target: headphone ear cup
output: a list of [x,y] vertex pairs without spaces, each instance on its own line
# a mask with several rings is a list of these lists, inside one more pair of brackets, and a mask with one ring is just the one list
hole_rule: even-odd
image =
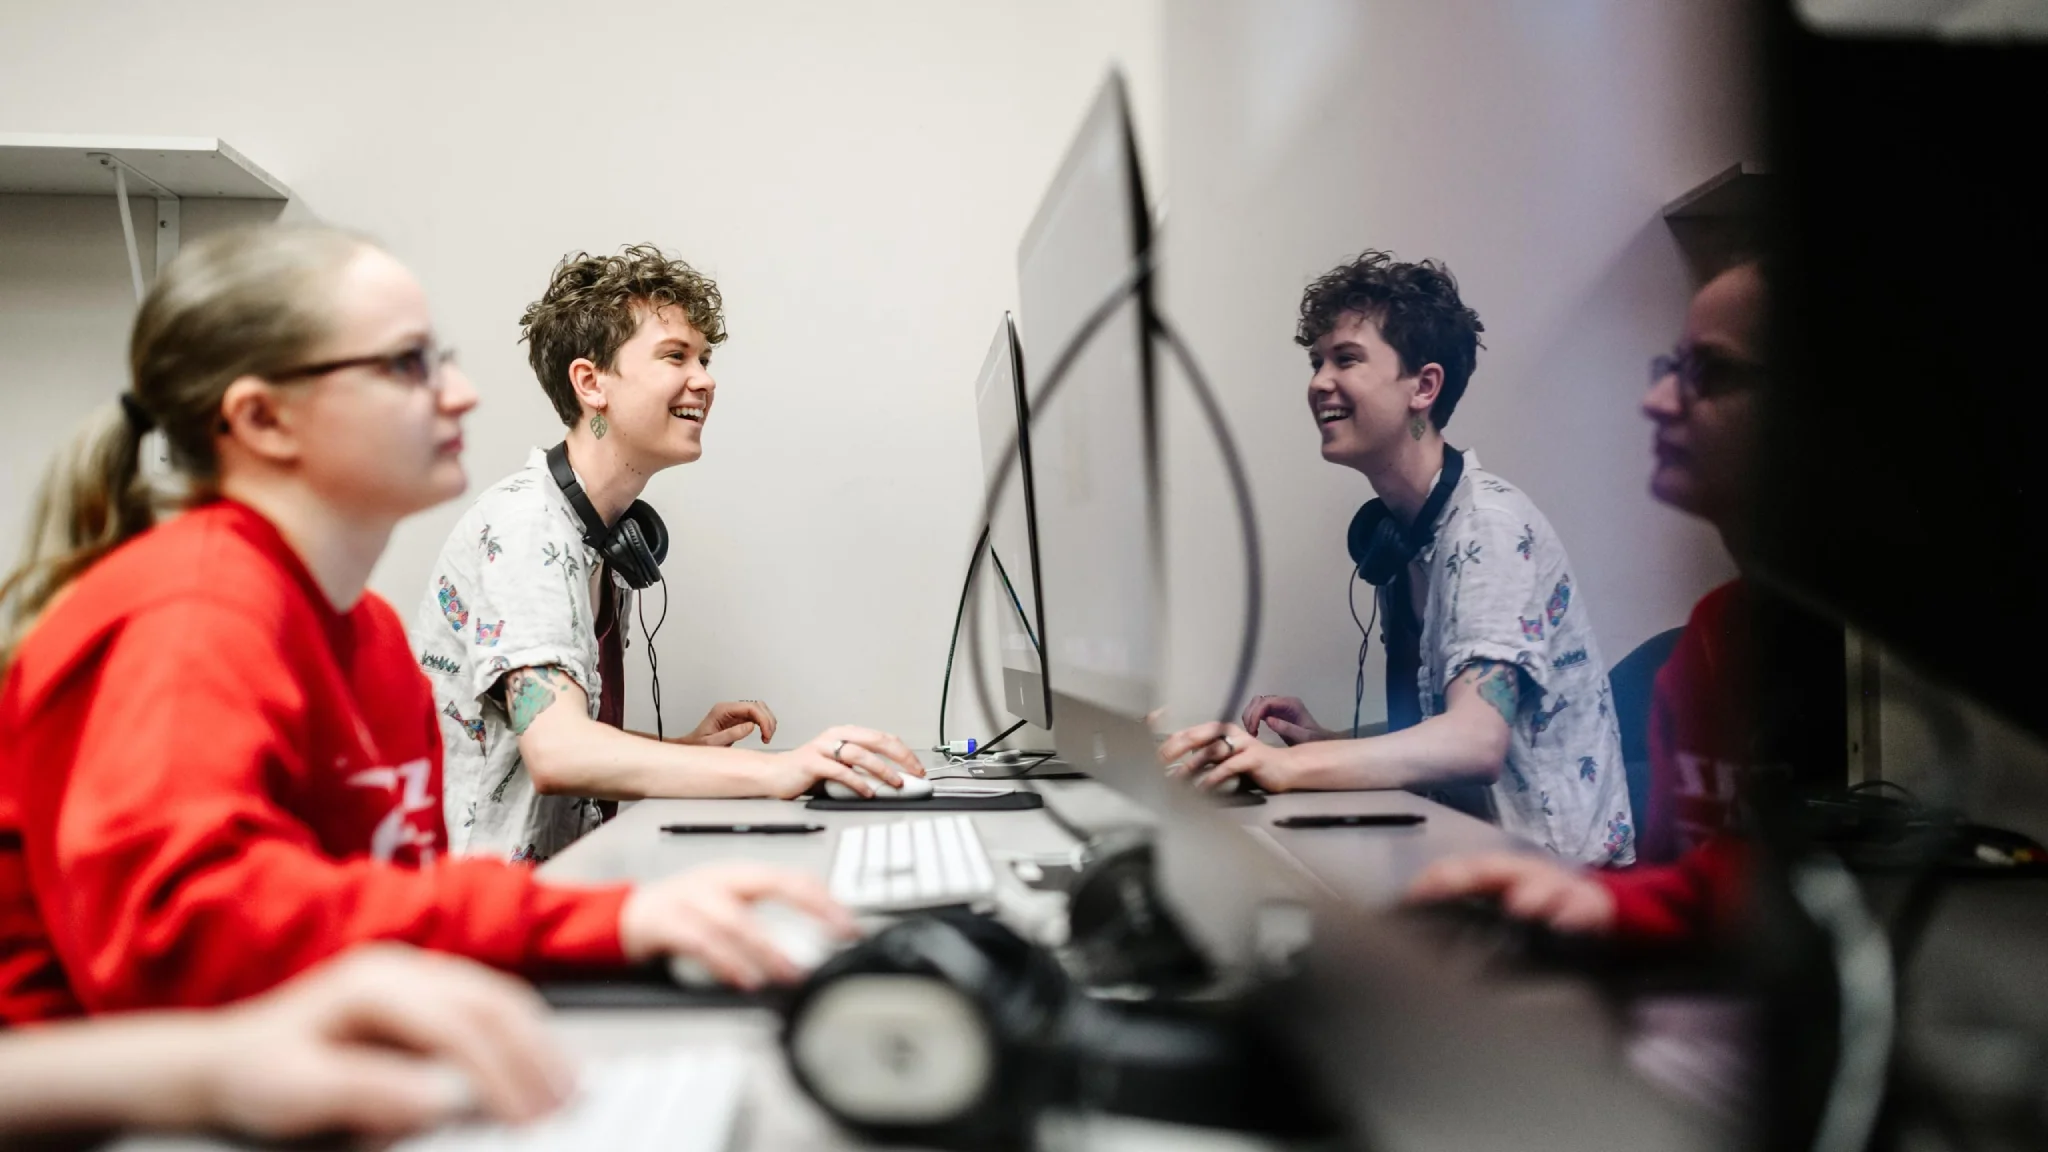
[[940,912],[899,922],[837,956],[813,973],[786,1008],[782,1044],[793,1076],[804,1090],[839,1121],[868,1137],[890,1143],[975,1150],[1022,1147],[1038,1111],[1061,1093],[1064,1081],[1055,1046],[1073,996],[1056,960],[994,921]]
[[606,542],[605,555],[614,570],[635,590],[649,587],[660,579],[659,565],[667,554],[668,538],[664,524],[651,507],[636,500],[620,518]]
[[1391,582],[1407,559],[1399,531],[1382,500],[1375,499],[1365,504],[1354,516],[1347,531],[1347,549],[1360,577],[1376,587],[1382,587]]
[[636,500],[628,511],[641,526],[647,552],[657,566],[665,562],[669,548],[669,536],[664,522],[654,508],[643,501]]

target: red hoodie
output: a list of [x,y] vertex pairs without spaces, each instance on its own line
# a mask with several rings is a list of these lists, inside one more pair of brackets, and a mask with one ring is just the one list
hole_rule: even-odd
[[1671,657],[1655,678],[1650,722],[1651,794],[1647,813],[1638,813],[1640,862],[1636,867],[1593,874],[1617,899],[1616,937],[1636,944],[1685,946],[1734,930],[1746,901],[1748,848],[1729,831],[1751,739],[1751,594],[1746,582],[1737,579],[1712,590],[1697,603]]
[[188,513],[118,549],[83,575],[29,633],[0,684],[0,1022],[18,1023],[88,1011],[217,1004],[257,993],[360,941],[394,940],[463,955],[516,972],[623,963],[617,923],[626,888],[549,888],[524,868],[484,859],[442,859],[447,839],[441,811],[441,741],[429,688],[390,605],[368,593],[349,613],[337,613],[273,525],[245,505],[222,501]]

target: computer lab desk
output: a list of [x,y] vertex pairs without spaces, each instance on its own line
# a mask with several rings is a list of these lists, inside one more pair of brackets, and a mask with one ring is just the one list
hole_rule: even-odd
[[[1344,898],[1373,908],[1390,904],[1418,871],[1435,859],[1517,843],[1490,825],[1405,792],[1278,794],[1263,804],[1224,810],[1257,836],[1268,837],[1315,882]],[[821,1152],[868,1147],[837,1128],[796,1086],[781,1058],[775,1014],[759,1007],[577,1008],[558,1010],[553,1027],[571,1057],[593,1057],[700,1044],[738,1047],[748,1052],[753,1066],[747,1107],[733,1152]],[[833,831],[858,823],[886,822],[918,816],[906,811],[811,811],[799,800],[652,800],[626,805],[616,818],[543,866],[540,875],[563,882],[647,881],[718,860],[751,859],[827,873],[834,835],[673,835],[660,832],[662,824],[809,821]],[[1043,810],[972,812],[998,877],[999,899],[1007,918],[1050,926],[1064,921],[1059,897],[1025,888],[1004,863],[1019,857],[1052,858],[1072,853],[1078,842]],[[1121,1152],[1198,1148],[1214,1152],[1269,1146],[1222,1134],[1101,1118],[1077,1118],[1061,1145]],[[1144,822],[1144,813],[1101,784],[1083,779],[1030,782],[1067,822],[1092,830]],[[1420,811],[1427,821],[1416,827],[1293,831],[1271,827],[1272,820],[1288,814]],[[213,1139],[136,1135],[110,1145],[124,1152],[173,1152],[240,1147]],[[1012,782],[975,781],[976,785],[1007,786]]]

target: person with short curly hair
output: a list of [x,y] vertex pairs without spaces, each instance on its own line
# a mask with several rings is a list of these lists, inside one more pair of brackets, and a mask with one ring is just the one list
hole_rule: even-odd
[[[732,747],[757,731],[764,746],[775,736],[776,717],[760,700],[719,703],[691,733],[665,740],[624,730],[623,631],[630,593],[596,546],[544,452],[535,449],[522,469],[484,493],[457,523],[434,565],[413,630],[414,649],[435,690],[447,767],[444,812],[454,850],[536,862],[548,859],[603,820],[617,800],[651,797],[793,797],[830,778],[865,794],[924,771],[904,742],[884,732],[842,725],[782,754]],[[533,371],[566,428],[560,458],[608,531],[617,529],[655,473],[697,460],[718,387],[710,371],[713,349],[726,339],[723,299],[712,278],[644,243],[610,255],[570,254],[558,264],[544,293],[520,318]]]
[[[1325,459],[1364,474],[1384,511],[1385,543],[1398,545],[1378,592],[1387,667],[1388,733],[1372,737],[1321,726],[1297,697],[1255,696],[1238,723],[1205,723],[1171,736],[1159,749],[1162,760],[1203,788],[1223,787],[1243,776],[1267,790],[1410,788],[1482,816],[1561,857],[1595,864],[1633,861],[1635,832],[1612,698],[1580,583],[1553,528],[1525,493],[1481,467],[1475,454],[1450,448],[1442,436],[1475,371],[1483,326],[1447,267],[1438,261],[1400,262],[1384,251],[1370,250],[1313,281],[1304,292],[1295,339],[1308,350],[1312,375],[1307,396]],[[1257,740],[1262,726],[1282,742],[1278,747]],[[1447,491],[1422,523],[1440,481]]]

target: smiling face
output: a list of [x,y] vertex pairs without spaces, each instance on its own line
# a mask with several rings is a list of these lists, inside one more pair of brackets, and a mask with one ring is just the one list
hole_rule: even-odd
[[705,337],[692,323],[683,309],[672,306],[653,309],[635,305],[640,325],[617,353],[609,369],[592,368],[593,383],[604,399],[602,437],[624,456],[649,472],[695,461],[702,455],[702,430],[711,412],[716,384],[709,370],[712,349]]
[[1417,439],[1428,430],[1428,410],[1442,371],[1405,374],[1398,353],[1382,336],[1377,323],[1359,312],[1346,312],[1308,348],[1313,375],[1308,390],[1309,405],[1321,437],[1321,449],[1324,459],[1365,471],[1388,456],[1404,440]]

